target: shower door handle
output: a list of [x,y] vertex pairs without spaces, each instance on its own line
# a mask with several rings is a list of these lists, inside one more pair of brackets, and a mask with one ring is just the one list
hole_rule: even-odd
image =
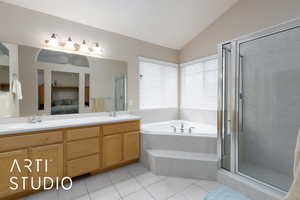
[[238,95],[240,108],[239,112],[240,112],[239,118],[240,130],[242,132],[244,128],[244,97],[244,93],[243,76],[243,56],[240,55],[239,58],[239,93]]

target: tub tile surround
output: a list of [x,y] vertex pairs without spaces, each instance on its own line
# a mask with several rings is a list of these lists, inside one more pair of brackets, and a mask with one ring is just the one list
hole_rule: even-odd
[[194,109],[176,108],[165,108],[163,109],[154,109],[136,110],[132,110],[131,109],[130,114],[141,116],[143,125],[145,123],[150,123],[166,121],[175,120],[183,120],[195,122],[212,125],[216,125],[217,123],[217,111],[213,110]]
[[137,110],[133,110],[129,111],[130,114],[140,116],[142,124],[149,123],[159,122],[173,120],[178,120],[179,118],[179,112],[178,108],[164,108],[162,109],[151,109]]
[[142,134],[142,144],[145,150],[146,149],[157,149],[172,150],[190,152],[198,152],[216,154],[217,152],[217,141],[216,137],[210,137],[192,136],[170,135],[166,135],[146,134]]
[[198,178],[198,179],[214,181],[216,180],[217,166],[218,160],[216,154],[195,153],[187,152],[174,151],[152,150],[147,150],[148,160],[150,168],[154,173],[160,175],[176,177],[193,178]]
[[[205,125],[196,123],[192,123],[184,121],[171,121],[147,124],[142,126],[141,131],[142,132],[141,139],[141,145],[142,145],[140,158],[142,163],[154,173],[158,175],[187,178],[195,178],[212,181],[216,180],[217,168],[218,168],[217,147],[217,137],[216,130],[209,125]],[[174,133],[170,126],[176,124],[179,128],[183,122],[185,127],[185,132],[178,132]],[[195,127],[194,134],[187,131],[188,127]]]
[[194,109],[189,109],[183,108],[179,110],[179,118],[183,120],[190,121],[207,124],[214,125],[218,124],[217,123],[217,111],[215,110]]

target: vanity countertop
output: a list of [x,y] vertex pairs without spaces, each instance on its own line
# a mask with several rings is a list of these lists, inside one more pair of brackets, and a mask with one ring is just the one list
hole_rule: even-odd
[[118,122],[131,121],[136,120],[140,120],[141,118],[137,116],[131,115],[118,115],[115,117],[103,116],[83,117],[77,118],[61,119],[45,120],[41,122],[37,123],[33,123],[25,122],[14,123],[0,124],[0,136],[3,135],[18,133],[27,132],[37,131],[48,130],[64,128],[76,127],[81,126],[97,125]]

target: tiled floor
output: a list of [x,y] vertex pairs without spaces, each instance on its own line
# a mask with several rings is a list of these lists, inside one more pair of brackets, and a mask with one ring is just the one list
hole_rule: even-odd
[[61,190],[57,191],[56,190],[43,192],[23,198],[21,200],[99,200],[199,200],[203,199],[207,192],[218,186],[218,183],[214,182],[191,179],[177,178],[157,176],[148,171],[144,166],[139,163],[137,163],[108,172],[92,176],[81,177],[75,180],[74,180],[72,189],[68,191]]

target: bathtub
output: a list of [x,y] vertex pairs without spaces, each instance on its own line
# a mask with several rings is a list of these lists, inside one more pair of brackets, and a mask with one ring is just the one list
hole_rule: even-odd
[[150,169],[153,173],[164,176],[169,176],[189,178],[198,178],[206,180],[215,180],[217,172],[217,128],[211,125],[179,120],[167,121],[148,124],[143,124],[141,127],[141,162]]
[[217,136],[217,130],[216,126],[205,124],[180,120],[175,120],[171,121],[159,122],[155,123],[147,124],[142,125],[142,133],[147,134],[167,135],[188,136],[212,137],[216,138]]
[[[174,151],[179,153],[182,152],[199,153],[208,154],[212,154],[216,155],[217,151],[217,128],[211,125],[203,124],[193,122],[178,120],[173,121],[167,121],[148,124],[143,124],[141,127],[141,160],[144,165],[149,166],[147,151],[150,150],[157,150]],[[189,132],[190,127],[195,127],[190,130]],[[183,127],[183,130],[180,129]]]

